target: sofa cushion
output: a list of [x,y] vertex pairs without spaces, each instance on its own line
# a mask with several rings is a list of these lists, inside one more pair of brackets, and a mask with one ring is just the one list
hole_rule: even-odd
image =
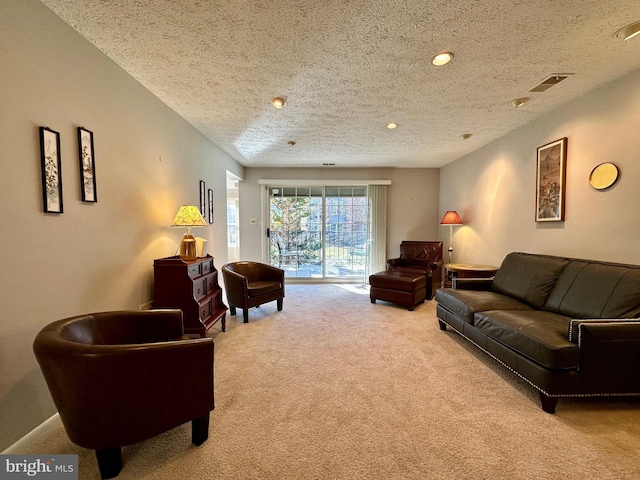
[[571,369],[578,368],[579,362],[579,350],[577,345],[569,341],[567,335],[570,321],[569,317],[549,312],[532,310],[516,311],[501,310],[481,312],[475,315],[475,326],[487,335],[521,354],[550,369]]
[[569,263],[568,259],[556,257],[521,253],[511,253],[506,257],[497,272],[491,287],[492,291],[512,297],[537,309],[542,309],[560,274]]
[[521,302],[510,297],[489,291],[467,290],[456,290],[455,289],[438,289],[436,292],[435,300],[453,313],[462,318],[468,323],[474,324],[474,313],[490,310],[532,310],[531,307]]
[[282,288],[282,284],[277,281],[256,281],[254,282],[248,282],[247,287],[249,297],[256,297],[280,290]]
[[545,305],[545,310],[551,311],[575,318],[630,318],[640,316],[640,267],[628,265],[593,262],[585,260],[573,260],[564,270],[561,274]]
[[370,285],[373,287],[409,292],[413,292],[426,287],[426,278],[423,271],[400,271],[398,268],[390,271],[384,271],[370,275],[369,280]]
[[433,272],[430,270],[428,270],[426,266],[406,265],[403,265],[395,267],[390,271],[402,272],[410,274],[432,276]]

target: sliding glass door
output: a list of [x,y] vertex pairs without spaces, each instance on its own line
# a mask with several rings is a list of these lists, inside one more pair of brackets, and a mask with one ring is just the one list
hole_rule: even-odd
[[269,215],[269,263],[285,270],[286,277],[351,281],[362,281],[367,270],[366,266],[369,260],[369,212],[366,186],[307,187],[301,186],[268,186]]

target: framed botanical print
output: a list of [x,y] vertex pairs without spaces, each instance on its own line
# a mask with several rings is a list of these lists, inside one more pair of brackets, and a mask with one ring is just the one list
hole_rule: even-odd
[[567,145],[567,138],[565,137],[540,147],[537,150],[536,206],[536,222],[564,221],[565,205],[565,185]]
[[93,138],[93,132],[82,127],[78,127],[78,140],[80,171],[80,176],[82,201],[87,202],[97,202],[95,167],[94,147]]
[[211,224],[215,223],[214,222],[214,213],[213,209],[214,205],[213,195],[213,191],[212,189],[208,189],[208,222]]
[[204,219],[205,217],[206,219],[206,191],[205,182],[201,180],[200,181],[200,212]]
[[43,204],[44,213],[63,213],[63,203],[60,150],[60,134],[46,127],[40,127],[41,166],[42,176]]

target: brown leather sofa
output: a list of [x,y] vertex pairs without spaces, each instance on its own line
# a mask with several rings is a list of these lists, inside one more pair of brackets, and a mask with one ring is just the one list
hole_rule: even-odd
[[400,272],[420,273],[426,276],[426,298],[430,300],[434,296],[437,289],[441,287],[443,256],[443,242],[437,241],[402,241],[400,247],[400,257],[387,259],[387,271],[394,270]]
[[539,390],[542,409],[554,414],[558,397],[640,395],[640,285],[640,266],[524,253],[511,253],[504,260],[493,279],[453,279],[454,289],[439,289],[436,294],[438,320],[442,331],[450,327]]
[[182,311],[178,310],[154,310],[150,311],[125,311],[96,313],[59,320],[43,328],[35,338],[33,348],[66,431],[71,441],[82,447],[95,450],[102,479],[118,476],[122,466],[121,447],[145,440],[187,422],[192,421],[192,443],[201,445],[208,437],[209,416],[214,407],[213,372],[214,344],[211,338],[186,339],[183,335]]
[[248,324],[248,312],[249,308],[258,306],[276,299],[278,312],[282,310],[285,291],[284,270],[263,263],[247,261],[226,263],[221,269],[223,276],[225,289],[231,315],[236,315],[236,308],[243,309],[243,322]]

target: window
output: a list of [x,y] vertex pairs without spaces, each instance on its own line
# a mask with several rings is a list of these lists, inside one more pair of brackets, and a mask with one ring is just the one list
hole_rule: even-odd
[[269,263],[284,269],[288,277],[309,278],[334,278],[361,280],[365,274],[369,251],[369,212],[366,186],[314,187],[270,186],[268,190],[269,204]]

